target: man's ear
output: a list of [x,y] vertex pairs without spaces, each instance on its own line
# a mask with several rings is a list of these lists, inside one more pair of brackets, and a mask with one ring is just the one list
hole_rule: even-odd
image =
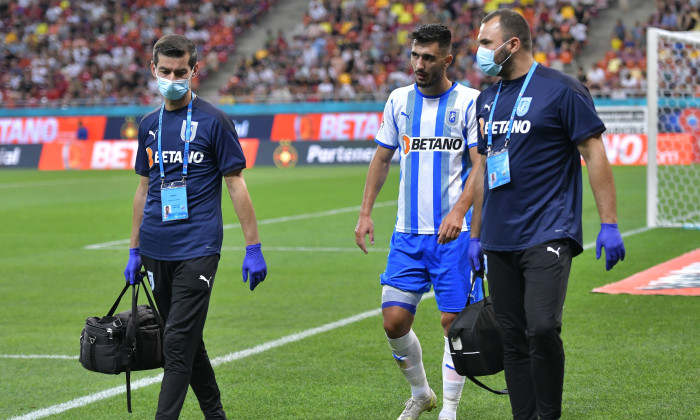
[[446,68],[450,66],[453,61],[454,57],[452,54],[448,54],[445,59],[445,62]]
[[513,54],[520,50],[522,46],[521,40],[517,37],[513,37],[509,42],[511,47],[511,53]]

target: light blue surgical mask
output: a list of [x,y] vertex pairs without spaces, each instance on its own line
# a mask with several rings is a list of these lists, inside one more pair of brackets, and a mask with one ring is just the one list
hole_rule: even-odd
[[182,98],[189,90],[189,83],[192,76],[186,79],[182,79],[173,81],[157,76],[157,81],[159,90],[164,97],[170,100],[178,100]]
[[502,66],[512,55],[512,52],[501,64],[496,64],[494,60],[494,53],[510,41],[507,41],[493,51],[482,46],[479,47],[476,56],[477,62],[484,73],[491,76],[496,76],[501,72]]

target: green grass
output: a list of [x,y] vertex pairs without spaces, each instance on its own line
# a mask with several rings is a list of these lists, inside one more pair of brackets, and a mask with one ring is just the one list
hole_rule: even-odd
[[[130,230],[131,202],[139,177],[130,172],[72,172],[0,171],[0,354],[45,354],[78,356],[79,335],[86,317],[105,314],[123,284],[122,272],[127,259],[126,244],[95,250],[84,249],[86,245],[126,239]],[[567,353],[563,417],[569,419],[700,419],[700,364],[700,301],[695,297],[608,295],[591,293],[592,289],[624,278],[700,246],[700,231],[676,229],[656,229],[626,237],[627,259],[608,273],[591,248],[574,260],[564,314],[563,338]],[[226,229],[222,256],[205,331],[205,341],[212,359],[378,308],[380,300],[378,277],[384,267],[396,210],[394,204],[375,208],[376,244],[367,256],[355,248],[354,231],[357,209],[259,225],[269,272],[268,279],[252,293],[241,280],[242,251],[233,250],[244,245],[240,228]],[[393,362],[378,315],[215,367],[226,411],[235,419],[388,419],[397,417],[410,390]],[[259,221],[359,206],[367,167],[257,168],[245,172]],[[22,415],[122,385],[125,376],[111,376],[85,371],[77,360],[0,358],[0,419]],[[124,394],[52,415],[59,419],[153,419],[160,385],[152,385],[132,391],[134,414],[126,413]],[[645,226],[645,173],[643,167],[616,167],[620,229],[624,232]],[[434,299],[421,303],[414,328],[421,339],[428,379],[441,398],[440,366],[443,340]],[[494,396],[467,382],[458,418],[503,419],[511,415],[507,398]],[[594,242],[600,222],[589,190],[584,199],[584,243]],[[394,167],[378,202],[395,202],[399,172]],[[191,391],[182,412],[182,419],[203,418]],[[341,248],[335,251],[309,252],[274,250],[278,247]],[[224,200],[225,223],[236,223],[232,205]],[[133,381],[154,376],[159,371],[135,372]],[[502,374],[484,380],[495,387],[503,384]],[[437,410],[420,418],[435,419]]]

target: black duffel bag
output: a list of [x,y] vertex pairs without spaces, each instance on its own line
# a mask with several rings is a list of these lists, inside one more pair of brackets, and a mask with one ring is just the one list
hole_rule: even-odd
[[[490,296],[485,296],[483,300],[473,303],[467,301],[467,305],[457,316],[452,323],[448,332],[448,339],[455,370],[459,374],[466,377],[479,386],[496,394],[503,395],[508,394],[507,389],[499,391],[494,390],[477,380],[474,376],[484,376],[496,374],[502,371],[504,367],[503,360],[504,355],[503,346],[500,330],[493,309]],[[470,296],[476,281],[482,281],[482,291],[484,286],[483,279],[472,274]]]
[[[131,413],[130,378],[130,371],[136,371],[154,369],[163,367],[162,341],[163,327],[163,322],[151,297],[141,275],[135,285],[126,284],[106,316],[87,318],[80,339],[80,363],[85,369],[99,373],[112,374],[126,373],[127,397],[127,408]],[[124,294],[131,286],[132,292],[132,309],[113,315]],[[137,305],[138,295],[141,285],[146,295],[149,305]]]

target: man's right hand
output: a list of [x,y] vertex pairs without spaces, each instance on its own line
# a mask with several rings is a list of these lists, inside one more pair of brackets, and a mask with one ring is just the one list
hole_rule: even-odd
[[129,257],[128,262],[124,271],[125,281],[128,282],[132,285],[136,283],[138,279],[137,276],[140,270],[141,266],[140,247],[129,248]]
[[371,217],[363,217],[361,215],[355,229],[355,235],[356,243],[361,250],[367,255],[368,251],[366,245],[366,235],[369,234],[370,244],[374,246],[374,229],[373,222]]
[[468,254],[469,259],[472,270],[477,276],[483,278],[484,276],[484,258],[482,248],[480,242],[480,238],[470,238],[470,244]]

